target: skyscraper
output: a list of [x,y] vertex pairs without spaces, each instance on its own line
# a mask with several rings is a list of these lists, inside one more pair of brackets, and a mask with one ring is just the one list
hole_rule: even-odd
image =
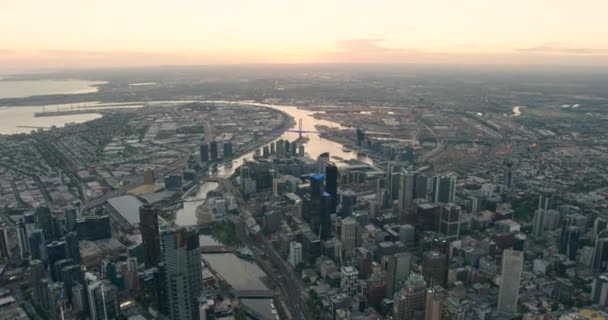
[[440,175],[434,177],[433,182],[433,201],[440,203],[448,203],[453,202],[455,193],[456,180],[456,176],[448,176]]
[[168,302],[168,312],[167,316],[174,320],[193,320],[198,319],[198,298],[202,289],[202,272],[199,239],[198,233],[193,229],[187,229],[182,227],[163,231],[161,236],[162,242],[163,261],[165,265],[166,298]]
[[357,193],[351,190],[347,190],[341,193],[341,216],[343,217],[347,217],[352,215],[357,204]]
[[412,256],[409,252],[403,252],[401,253],[396,253],[396,254],[383,257],[384,263],[384,268],[386,272],[387,280],[387,296],[393,296],[403,285],[407,279],[410,272],[410,268],[411,264]]
[[603,273],[608,271],[608,230],[604,230],[598,234],[596,238],[593,250],[592,264],[592,268],[595,273]]
[[79,245],[79,240],[78,236],[76,232],[70,232],[65,235],[66,250],[67,252],[67,257],[73,260],[75,263],[80,264],[81,262],[81,257]]
[[210,144],[210,159],[211,161],[215,161],[218,160],[218,145],[216,141],[212,141]]
[[150,268],[156,266],[162,259],[160,247],[160,238],[158,218],[158,210],[150,205],[144,205],[139,208],[140,224],[139,224],[142,237],[144,263],[146,268]]
[[602,274],[595,277],[593,281],[592,286],[591,299],[594,304],[598,304],[602,306],[608,306],[608,274]]
[[46,243],[44,233],[41,229],[34,229],[29,236],[29,240],[30,254],[31,259],[37,259],[46,262],[47,258]]
[[323,187],[324,176],[320,174],[316,174],[309,177],[310,184],[310,192],[311,199],[319,198],[321,196]]
[[201,162],[209,162],[209,146],[208,144],[204,144],[200,146],[200,156]]
[[326,192],[332,196],[332,212],[335,212],[336,210],[338,199],[338,169],[336,165],[330,162],[326,164],[325,170],[326,184],[325,188]]
[[497,306],[498,312],[509,315],[513,315],[517,313],[517,309],[519,296],[519,292],[523,267],[523,258],[524,260],[523,252],[508,249],[503,251],[502,264],[502,275]]
[[534,212],[533,223],[532,236],[537,239],[541,238],[543,234],[544,228],[544,223],[546,210],[542,209],[539,209]]
[[406,170],[402,170],[401,172],[399,188],[399,193],[398,202],[400,210],[405,210],[411,207],[414,196],[414,191],[415,179],[414,174]]
[[33,299],[34,303],[35,303],[42,307],[41,302],[43,301],[44,291],[46,289],[43,285],[41,279],[45,278],[46,274],[44,265],[42,261],[37,259],[35,259],[30,262],[30,277],[32,289]]
[[447,204],[442,204],[440,211],[440,234],[441,234],[449,238],[458,238],[460,231],[460,222],[461,212],[460,207],[452,203]]
[[356,246],[357,222],[351,217],[347,217],[342,220],[341,235],[340,239],[342,243],[345,257],[352,257],[354,254]]
[[446,282],[448,266],[447,255],[434,251],[427,251],[423,253],[422,273],[426,281],[433,286],[438,285],[443,286]]
[[42,230],[44,234],[44,238],[45,238],[47,242],[53,241],[55,238],[53,227],[53,223],[50,209],[47,207],[38,207],[35,212],[35,216],[36,222],[37,227]]
[[293,241],[291,241],[290,244],[289,254],[289,258],[288,261],[293,268],[296,268],[302,261],[302,246],[299,242]]
[[233,155],[232,144],[231,142],[225,142],[223,145],[223,158],[226,159],[231,159]]
[[394,320],[407,320],[414,319],[415,313],[419,312],[421,313],[425,311],[426,289],[426,283],[421,275],[417,274],[411,274],[408,279],[404,287],[394,295]]
[[320,199],[319,198],[320,204],[320,226],[321,230],[320,232],[321,236],[321,240],[326,240],[331,238],[331,228],[332,198],[330,194],[324,191]]

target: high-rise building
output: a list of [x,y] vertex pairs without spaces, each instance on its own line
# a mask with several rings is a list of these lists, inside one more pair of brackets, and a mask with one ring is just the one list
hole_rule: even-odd
[[362,147],[363,147],[363,142],[365,139],[365,133],[363,129],[361,128],[357,128],[356,130],[356,134],[357,146]]
[[347,217],[342,220],[341,229],[341,235],[340,239],[342,243],[343,248],[345,257],[352,257],[355,252],[357,236],[357,224],[356,220],[351,217]]
[[447,256],[445,254],[434,251],[427,251],[423,253],[422,273],[426,281],[432,286],[438,285],[443,286],[446,282],[448,266]]
[[425,313],[425,320],[442,320],[442,304],[446,297],[446,293],[441,287],[432,288],[428,289],[426,294]]
[[80,264],[81,262],[81,256],[79,244],[79,240],[78,236],[76,232],[70,232],[65,235],[66,251],[67,255],[67,259],[68,258],[72,259],[75,263]]
[[200,147],[200,156],[201,162],[209,162],[210,158],[209,157],[209,145],[207,144],[202,144]]
[[289,252],[289,256],[288,260],[290,264],[293,268],[296,268],[302,261],[302,244],[299,244],[301,243],[295,241],[291,241],[290,243]]
[[55,275],[58,273],[55,269],[55,262],[60,261],[58,260],[66,259],[66,245],[65,241],[54,241],[46,246],[46,249],[48,257],[48,262],[50,270],[50,274],[52,275],[54,280],[56,280]]
[[345,218],[352,215],[354,211],[357,204],[357,193],[351,190],[347,190],[341,193],[341,216]]
[[319,173],[323,173],[326,165],[330,160],[330,156],[329,152],[323,152],[325,153],[321,153],[317,158],[317,172]]
[[595,273],[603,273],[608,271],[608,230],[604,230],[597,235],[594,246],[592,256],[593,254],[592,261],[592,268]]
[[223,158],[226,159],[231,159],[233,155],[233,151],[232,144],[231,142],[225,142],[223,145]]
[[429,193],[429,187],[433,186],[432,185],[432,182],[427,175],[420,173],[416,173],[415,175],[414,194],[414,198],[417,199],[428,199]]
[[210,159],[211,161],[215,161],[218,160],[218,145],[216,141],[212,141],[210,144]]
[[139,225],[142,238],[143,252],[144,264],[146,268],[151,268],[157,265],[162,259],[160,245],[160,237],[158,217],[158,210],[150,205],[144,205],[139,208],[140,225]]
[[556,209],[555,196],[552,190],[544,190],[539,194],[538,210],[545,210]]
[[53,220],[50,209],[47,207],[40,206],[35,211],[35,215],[36,223],[37,227],[43,231],[44,235],[44,239],[48,242],[54,241],[55,237],[53,225]]
[[503,169],[504,173],[503,182],[504,186],[509,189],[513,187],[514,183],[513,170],[513,164],[510,160],[506,160],[504,164]]
[[502,262],[502,274],[497,307],[499,313],[510,315],[516,314],[517,310],[523,265],[524,256],[523,252],[514,250],[507,249],[503,251]]
[[408,279],[404,287],[394,295],[394,311],[393,320],[406,320],[415,319],[416,313],[421,313],[425,311],[426,295],[426,283],[421,275],[417,274],[411,274]]
[[202,289],[202,272],[199,239],[198,233],[193,229],[181,228],[168,229],[161,233],[163,260],[165,267],[166,297],[168,304],[168,312],[167,316],[174,320],[182,319],[189,320],[193,320],[198,319],[198,298]]
[[592,299],[593,304],[597,304],[603,306],[608,306],[608,274],[602,274],[595,277],[592,284],[591,301]]
[[29,236],[29,240],[30,254],[31,259],[37,259],[42,261],[46,263],[47,259],[46,243],[44,233],[42,229],[34,229]]
[[461,212],[460,207],[452,203],[447,204],[442,204],[440,211],[440,233],[446,237],[451,238],[458,238],[460,232],[460,228]]
[[330,194],[326,192],[323,192],[321,198],[319,199],[320,203],[320,219],[319,217],[320,225],[320,230],[321,240],[326,240],[330,238],[332,234],[331,230],[332,198]]
[[41,307],[44,306],[40,304],[43,300],[44,290],[46,289],[42,284],[41,280],[46,277],[45,266],[41,260],[35,259],[30,262],[30,278],[31,282],[32,290],[33,301]]
[[399,210],[404,210],[409,209],[412,205],[414,196],[414,192],[415,178],[414,174],[403,169],[401,172],[399,188],[398,204]]
[[539,209],[534,212],[532,234],[534,238],[538,239],[542,237],[543,236],[545,215],[547,211],[543,209]]
[[117,288],[106,280],[100,280],[94,275],[86,272],[85,277],[87,292],[89,315],[90,320],[114,319],[118,316],[119,310],[117,299]]
[[325,167],[325,172],[326,182],[325,191],[332,196],[332,212],[336,212],[336,210],[338,199],[338,169],[336,165],[330,162],[328,162]]
[[342,267],[341,271],[340,288],[343,293],[349,296],[356,296],[358,292],[358,275],[359,273],[357,269],[351,266]]
[[319,198],[320,197],[322,193],[323,187],[324,176],[320,174],[316,174],[309,177],[310,184],[310,193],[311,199]]
[[396,253],[396,254],[383,257],[383,266],[386,273],[387,281],[387,296],[393,296],[401,288],[407,279],[410,272],[410,268],[411,264],[412,256],[409,252],[404,252],[400,253]]
[[440,175],[434,177],[433,182],[433,201],[439,203],[450,203],[454,201],[456,182],[456,176],[446,176]]

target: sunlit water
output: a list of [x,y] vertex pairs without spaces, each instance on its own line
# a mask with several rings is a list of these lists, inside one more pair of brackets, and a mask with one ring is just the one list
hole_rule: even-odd
[[97,92],[98,88],[95,86],[106,83],[102,81],[91,81],[71,79],[69,80],[0,80],[0,99],[7,98],[20,98],[40,95],[63,94],[77,94]]

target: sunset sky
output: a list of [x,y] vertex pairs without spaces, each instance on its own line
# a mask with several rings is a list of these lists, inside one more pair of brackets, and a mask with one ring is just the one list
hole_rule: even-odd
[[2,0],[0,15],[0,70],[47,68],[206,64],[269,63],[415,63],[608,65],[608,1],[604,0],[378,0],[374,1],[342,0],[147,0]]

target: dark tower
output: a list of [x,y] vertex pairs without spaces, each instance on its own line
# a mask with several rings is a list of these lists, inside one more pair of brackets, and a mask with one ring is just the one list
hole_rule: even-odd
[[312,199],[319,198],[322,194],[324,176],[321,174],[316,174],[311,176],[310,177],[310,185],[311,197]]
[[232,158],[233,153],[232,148],[232,143],[228,142],[227,142],[223,144],[223,157],[224,159],[228,159]]
[[209,146],[208,144],[204,144],[200,146],[200,152],[201,162],[208,162],[209,160]]
[[211,161],[216,161],[218,158],[218,147],[217,142],[213,141],[210,144],[210,157]]
[[321,240],[326,240],[331,238],[331,213],[332,213],[331,209],[333,200],[331,195],[324,191],[320,199],[321,203],[320,204],[320,229],[321,227],[320,236]]
[[160,247],[160,239],[158,217],[158,211],[150,205],[145,205],[140,207],[139,211],[140,217],[140,229],[142,237],[144,256],[144,263],[146,268],[151,268],[157,265],[162,259]]
[[336,211],[338,195],[338,169],[336,165],[332,163],[328,163],[325,168],[326,184],[325,191],[331,195],[332,200],[331,213]]
[[73,260],[75,263],[80,264],[81,262],[81,256],[79,248],[79,240],[78,236],[76,232],[70,232],[65,235],[66,249],[67,253],[67,257]]

